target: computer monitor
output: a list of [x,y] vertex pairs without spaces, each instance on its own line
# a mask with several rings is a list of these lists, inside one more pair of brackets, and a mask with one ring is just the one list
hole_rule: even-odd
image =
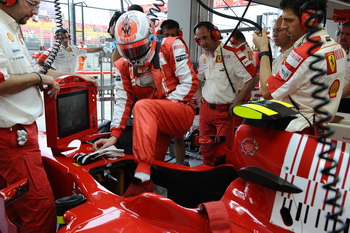
[[52,150],[54,154],[69,150],[68,146],[70,142],[76,139],[84,140],[89,135],[97,133],[98,129],[97,106],[96,107],[97,95],[97,91],[96,86],[87,82],[78,76],[65,76],[55,81],[58,81],[60,85],[60,91],[56,99],[48,96],[48,88],[44,92],[46,125],[47,144]]

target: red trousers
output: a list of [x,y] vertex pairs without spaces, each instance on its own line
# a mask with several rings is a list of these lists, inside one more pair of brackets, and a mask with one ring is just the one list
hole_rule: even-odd
[[158,99],[144,99],[137,101],[133,109],[134,116],[133,127],[133,153],[135,157],[135,160],[138,164],[135,172],[142,172],[150,174],[150,168],[154,159],[163,161],[170,143],[172,139],[182,137],[190,128],[193,122],[195,114],[195,109],[191,106],[187,104],[179,102],[173,102],[168,100]]
[[216,158],[222,156],[227,155],[227,151],[232,149],[233,138],[234,132],[234,118],[231,118],[228,113],[228,108],[220,110],[216,109],[211,109],[208,102],[204,101],[200,108],[199,117],[199,124],[200,128],[199,130],[200,136],[224,136],[226,139],[226,143],[211,144],[201,145],[200,148],[202,154],[203,160],[203,164],[211,166],[215,166]]
[[[29,190],[26,194],[7,206],[6,210],[9,218],[24,228],[29,233],[51,233],[55,232],[56,222],[56,216],[54,202],[54,198],[51,187],[44,169],[38,143],[38,132],[36,123],[29,125],[16,125],[11,128],[0,128],[0,189],[1,189],[23,178],[29,178]],[[17,130],[25,130],[28,134],[28,139],[24,146],[19,146],[17,140]]]

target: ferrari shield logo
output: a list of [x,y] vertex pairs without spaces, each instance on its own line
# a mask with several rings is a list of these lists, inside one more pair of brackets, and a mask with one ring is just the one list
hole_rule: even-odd
[[327,75],[330,75],[336,73],[337,71],[336,61],[334,52],[332,52],[324,54],[326,55],[327,69]]
[[221,63],[223,59],[221,55],[217,55],[216,58],[216,63]]
[[252,61],[253,59],[253,53],[250,51],[248,51],[248,59]]

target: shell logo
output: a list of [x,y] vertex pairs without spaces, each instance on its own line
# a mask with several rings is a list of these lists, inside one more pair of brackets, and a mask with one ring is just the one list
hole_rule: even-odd
[[10,42],[14,42],[14,37],[9,33],[7,33],[7,37],[12,41]]
[[117,28],[118,34],[120,41],[124,43],[128,43],[132,42],[136,39],[137,29],[138,26],[136,21],[134,20],[136,19],[131,18],[127,15],[124,19],[122,19]]
[[340,87],[340,82],[338,79],[334,81],[331,85],[329,89],[329,98],[335,98],[337,95],[337,93]]

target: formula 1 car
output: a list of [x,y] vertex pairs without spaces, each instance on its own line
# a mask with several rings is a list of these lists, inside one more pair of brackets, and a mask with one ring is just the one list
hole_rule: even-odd
[[[213,167],[202,165],[195,167],[189,167],[158,161],[152,165],[151,177],[156,187],[154,193],[144,193],[134,197],[123,198],[123,194],[131,182],[136,165],[131,155],[125,155],[120,151],[110,149],[97,153],[93,151],[91,141],[102,135],[97,135],[96,88],[78,77],[70,76],[60,80],[61,90],[56,101],[45,99],[47,133],[40,133],[43,162],[55,195],[57,208],[57,233],[120,232],[126,233],[169,232],[193,233],[218,232],[259,232],[263,233],[272,232],[286,233],[295,232],[327,232],[344,227],[344,232],[349,232],[350,204],[347,195],[350,188],[350,180],[349,175],[350,161],[349,157],[350,145],[341,141],[326,139],[327,144],[320,142],[313,136],[287,132],[282,130],[295,113],[288,104],[276,101],[252,102],[235,109],[236,114],[254,116],[245,120],[236,132],[233,150],[227,156],[232,159],[232,163]],[[5,202],[27,187],[23,180],[0,193],[0,217],[2,233],[16,232],[15,228],[7,219],[3,210]],[[320,171],[334,165],[335,160],[339,162],[332,175]],[[80,139],[81,145],[75,149],[69,145],[73,139]],[[320,152],[326,152],[329,159],[325,160],[319,157]],[[335,144],[335,150],[331,151],[331,143]],[[335,199],[334,203],[328,199]]]

